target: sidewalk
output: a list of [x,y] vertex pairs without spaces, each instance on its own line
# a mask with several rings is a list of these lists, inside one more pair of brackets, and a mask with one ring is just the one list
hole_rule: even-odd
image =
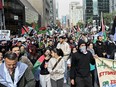
[[70,85],[66,84],[65,83],[63,87],[70,87]]

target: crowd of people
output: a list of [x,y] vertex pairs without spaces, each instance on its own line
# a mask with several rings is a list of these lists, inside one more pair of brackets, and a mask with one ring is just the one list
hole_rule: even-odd
[[[0,87],[63,87],[63,83],[70,85],[70,87],[94,87],[94,83],[95,83],[99,86],[99,78],[97,75],[96,65],[95,62],[95,58],[103,57],[104,58],[112,59],[112,60],[116,59],[116,55],[114,55],[116,51],[116,44],[114,40],[113,42],[113,36],[111,35],[107,36],[107,40],[103,42],[103,36],[98,35],[97,40],[94,44],[93,42],[94,38],[93,35],[82,33],[80,34],[78,38],[77,38],[75,34],[67,32],[56,33],[56,32],[51,35],[41,34],[43,35],[39,36],[36,34],[32,36],[24,37],[27,39],[24,41],[18,40],[11,38],[11,40],[9,41],[0,41]],[[35,68],[38,68],[39,72],[35,74],[34,69],[37,63],[38,61],[38,66]],[[40,78],[38,79],[35,78]]]

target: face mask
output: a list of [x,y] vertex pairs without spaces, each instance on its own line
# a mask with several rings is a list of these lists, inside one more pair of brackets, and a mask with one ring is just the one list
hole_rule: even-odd
[[80,51],[84,54],[86,54],[87,53],[86,46],[82,46],[81,48],[80,46]]
[[34,42],[31,43],[34,44]]

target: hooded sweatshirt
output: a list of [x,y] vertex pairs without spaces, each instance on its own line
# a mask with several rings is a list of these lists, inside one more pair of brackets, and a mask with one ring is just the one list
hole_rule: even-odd
[[76,77],[85,77],[90,76],[90,63],[93,64],[95,64],[95,61],[91,52],[89,51],[87,51],[87,54],[83,54],[79,49],[81,44],[86,44],[83,40],[79,40],[78,45],[78,51],[72,55],[71,66],[70,78],[73,79]]

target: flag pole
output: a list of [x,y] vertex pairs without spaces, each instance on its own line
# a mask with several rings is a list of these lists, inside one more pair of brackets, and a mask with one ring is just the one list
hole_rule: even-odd
[[106,34],[105,27],[103,18],[102,11],[101,14],[101,25],[102,31],[101,32],[103,33],[104,41],[106,41],[106,37],[107,39]]

